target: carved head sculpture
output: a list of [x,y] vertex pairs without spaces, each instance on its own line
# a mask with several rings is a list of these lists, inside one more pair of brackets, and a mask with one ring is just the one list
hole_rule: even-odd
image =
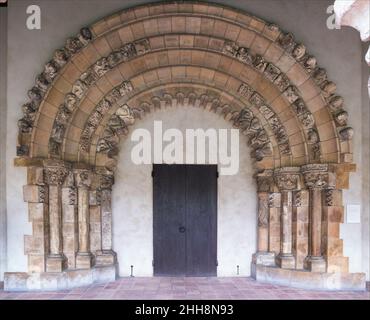
[[337,111],[343,108],[344,99],[340,96],[334,96],[330,99],[329,104],[332,111]]
[[68,56],[67,52],[63,49],[59,49],[55,51],[53,59],[55,63],[57,63],[59,66],[60,67],[64,66],[67,62],[69,57]]
[[78,100],[75,94],[71,93],[68,93],[65,97],[64,104],[65,102],[65,107],[72,112],[76,108]]
[[38,88],[44,92],[46,91],[49,85],[49,82],[44,73],[42,73],[36,77],[36,81],[35,82]]
[[345,111],[343,110],[341,111],[335,115],[335,117],[336,121],[339,125],[344,126],[347,124],[348,118],[348,113]]
[[353,136],[354,132],[354,131],[351,127],[347,127],[345,128],[340,130],[339,133],[341,139],[344,140],[351,140]]
[[80,34],[83,39],[88,41],[92,39],[92,34],[89,28],[87,27],[85,27],[80,30]]
[[84,93],[84,92],[87,88],[86,84],[80,80],[77,80],[73,86],[72,88],[72,92],[77,98],[81,99]]
[[300,60],[305,55],[306,51],[306,47],[302,44],[297,44],[299,45],[295,46],[294,51],[293,49],[292,55],[298,60]]
[[28,97],[31,98],[29,99],[35,103],[39,103],[42,99],[42,95],[40,89],[36,87],[34,87],[28,91]]

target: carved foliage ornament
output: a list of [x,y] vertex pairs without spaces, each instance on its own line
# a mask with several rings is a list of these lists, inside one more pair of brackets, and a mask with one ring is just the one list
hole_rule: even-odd
[[291,167],[287,167],[285,168],[275,169],[274,172],[274,176],[276,184],[281,191],[290,191],[299,189],[300,185],[300,175],[299,168]]

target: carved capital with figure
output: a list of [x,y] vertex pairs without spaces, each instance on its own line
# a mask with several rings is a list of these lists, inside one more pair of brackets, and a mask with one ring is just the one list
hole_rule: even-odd
[[282,167],[284,168],[275,169],[274,172],[274,177],[276,184],[278,187],[280,191],[291,191],[300,189],[300,168],[296,167]]
[[100,178],[100,189],[103,190],[111,190],[114,183],[114,174],[112,171],[105,169],[98,169],[97,172]]
[[44,176],[45,182],[49,185],[62,185],[64,182],[68,174],[71,167],[71,166],[63,161],[57,160],[45,160],[44,163]]
[[269,192],[273,190],[274,183],[273,176],[273,171],[271,170],[264,170],[263,172],[259,173],[256,175],[257,185],[258,192]]
[[75,172],[76,186],[79,188],[90,188],[90,187],[92,183],[92,173],[90,170],[86,169],[77,169],[73,172]]
[[310,189],[331,189],[335,187],[335,174],[329,170],[328,164],[308,164],[310,165],[305,165],[301,167],[301,171],[303,175],[306,187]]

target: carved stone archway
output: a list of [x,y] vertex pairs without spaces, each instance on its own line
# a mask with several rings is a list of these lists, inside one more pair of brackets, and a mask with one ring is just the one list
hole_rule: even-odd
[[348,274],[348,259],[344,257],[342,241],[339,237],[339,226],[343,218],[342,189],[348,188],[349,172],[356,170],[352,160],[352,128],[348,127],[342,98],[335,93],[336,87],[303,44],[296,41],[291,33],[284,32],[277,26],[235,9],[214,4],[188,2],[182,3],[168,2],[139,6],[117,13],[81,30],[76,36],[68,39],[64,47],[56,51],[28,93],[29,99],[23,106],[24,117],[19,120],[19,140],[15,165],[28,167],[28,183],[24,188],[24,200],[29,203],[29,216],[34,233],[25,236],[25,251],[28,256],[28,273],[5,273],[5,289],[35,289],[66,288],[98,281],[109,281],[116,277],[116,256],[112,247],[111,196],[119,139],[127,135],[130,126],[148,112],[174,105],[203,107],[229,120],[248,137],[255,163],[259,202],[258,221],[258,247],[253,258],[253,276],[258,280],[304,287],[345,289],[364,289],[365,274]]

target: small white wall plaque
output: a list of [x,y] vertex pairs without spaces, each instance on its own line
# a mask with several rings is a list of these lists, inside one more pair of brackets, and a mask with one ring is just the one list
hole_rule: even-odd
[[361,223],[361,206],[359,205],[347,205],[346,216],[346,222],[349,223]]

